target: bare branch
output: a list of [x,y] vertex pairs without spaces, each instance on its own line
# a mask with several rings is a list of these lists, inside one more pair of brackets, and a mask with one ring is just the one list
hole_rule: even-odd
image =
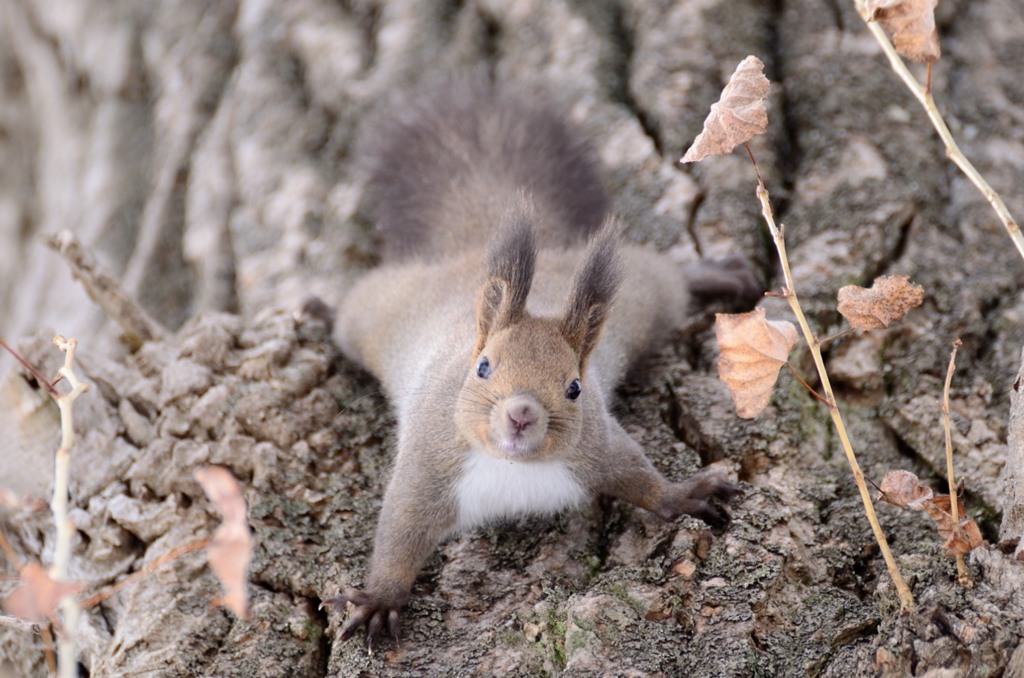
[[165,337],[168,331],[149,315],[136,303],[113,277],[101,270],[94,257],[69,230],[49,236],[45,243],[60,254],[69,264],[73,277],[82,283],[88,295],[103,309],[106,314],[120,325],[126,334],[129,343],[136,345]]
[[[58,335],[52,341],[65,355],[64,363],[59,372],[59,376],[67,380],[71,387],[70,391],[59,396],[57,402],[61,417],[61,443],[55,457],[54,490],[51,506],[57,533],[52,578],[59,583],[68,581],[70,555],[73,527],[68,516],[68,505],[70,454],[74,442],[73,405],[78,396],[88,389],[88,385],[77,378],[73,363],[77,341],[73,338],[66,339]],[[60,678],[72,678],[77,672],[76,637],[78,620],[81,610],[74,596],[69,594],[62,597],[60,604],[63,615],[63,625],[58,642],[58,666]]]

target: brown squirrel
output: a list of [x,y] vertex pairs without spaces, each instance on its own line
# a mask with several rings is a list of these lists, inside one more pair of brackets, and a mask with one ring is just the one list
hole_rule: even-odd
[[490,521],[561,511],[596,493],[620,498],[670,520],[687,513],[719,527],[729,516],[713,499],[727,502],[739,489],[718,475],[702,474],[678,483],[663,478],[608,410],[613,391],[634,361],[684,323],[692,291],[703,296],[725,296],[747,303],[759,293],[749,269],[735,263],[701,265],[692,276],[663,254],[619,242],[620,222],[605,215],[607,202],[592,153],[554,110],[517,91],[503,90],[479,79],[451,82],[382,125],[366,191],[371,213],[385,237],[385,262],[358,281],[341,305],[334,334],[342,350],[380,380],[398,416],[398,451],[377,527],[366,587],[324,601],[337,607],[355,606],[339,635],[344,641],[365,624],[371,646],[385,631],[397,640],[399,613],[423,564],[443,539]]

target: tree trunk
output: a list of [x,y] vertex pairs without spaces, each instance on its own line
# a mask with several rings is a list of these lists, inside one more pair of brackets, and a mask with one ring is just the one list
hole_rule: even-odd
[[[926,117],[888,66],[850,2],[722,0],[519,1],[317,0],[130,2],[119,0],[0,1],[0,328],[47,375],[60,365],[47,328],[78,339],[82,377],[94,387],[75,406],[79,439],[72,460],[73,575],[92,589],[117,581],[176,547],[212,533],[218,518],[191,473],[206,462],[228,466],[244,483],[256,548],[250,574],[254,616],[247,622],[209,604],[219,591],[202,552],[187,554],[86,612],[79,637],[81,662],[92,677],[139,674],[220,676],[494,674],[749,676],[1007,675],[1021,665],[1024,565],[1013,556],[1024,498],[1020,469],[1008,467],[1008,411],[1024,336],[1024,264],[986,202],[948,160]],[[797,290],[820,336],[843,330],[834,308],[837,288],[891,273],[908,274],[926,290],[926,303],[890,330],[846,336],[825,346],[826,360],[865,475],[874,481],[902,467],[943,488],[945,464],[939,404],[951,342],[963,338],[952,395],[956,465],[967,507],[989,541],[966,558],[976,585],[962,590],[941,539],[925,516],[881,504],[879,516],[920,610],[903,616],[825,408],[785,371],[770,409],[753,421],[738,420],[713,364],[717,353],[709,319],[701,317],[622,392],[617,414],[663,472],[679,479],[711,461],[746,483],[723,536],[690,519],[671,524],[614,502],[596,500],[579,513],[479,531],[446,543],[418,579],[399,645],[369,656],[360,642],[334,640],[343,615],[318,611],[320,601],[363,579],[394,440],[387,404],[370,378],[337,355],[322,319],[296,312],[311,294],[333,305],[379,250],[362,211],[360,138],[379,108],[432,76],[464,68],[486,69],[499,80],[538,84],[552,93],[598,150],[614,209],[629,223],[628,236],[689,260],[739,253],[750,258],[770,290],[782,286],[744,152],[684,167],[677,164],[738,61],[752,53],[768,64],[770,130],[751,145],[785,231]],[[963,149],[1020,218],[1024,211],[1023,15],[1018,0],[943,0],[938,18],[944,56],[932,70],[933,93]],[[47,496],[58,423],[43,396],[4,358],[0,408],[0,484],[21,496]],[[114,320],[88,297],[44,237],[70,230],[152,318],[153,340]],[[51,557],[54,537],[47,512],[0,500],[0,525],[22,559]],[[45,675],[41,640],[23,630],[0,625],[0,675]],[[814,370],[805,350],[790,359],[806,379]],[[769,317],[788,317],[782,299],[765,300]]]

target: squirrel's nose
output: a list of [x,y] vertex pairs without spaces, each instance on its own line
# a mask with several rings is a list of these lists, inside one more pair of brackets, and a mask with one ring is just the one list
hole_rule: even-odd
[[538,417],[534,407],[529,403],[518,403],[507,409],[507,415],[510,422],[518,433],[537,422]]

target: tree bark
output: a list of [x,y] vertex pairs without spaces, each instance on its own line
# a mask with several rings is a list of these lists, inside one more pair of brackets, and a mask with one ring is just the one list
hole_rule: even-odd
[[[95,387],[80,399],[71,484],[75,576],[92,588],[115,582],[177,546],[212,533],[218,518],[190,473],[200,464],[225,464],[243,481],[257,545],[251,569],[252,621],[209,606],[219,590],[201,552],[188,554],[85,613],[78,644],[88,675],[401,675],[446,674],[901,676],[943,670],[974,676],[1000,675],[1021,663],[1024,568],[1005,539],[1020,537],[1020,440],[1007,452],[1008,411],[1024,336],[1024,266],[986,202],[948,161],[925,116],[891,71],[849,2],[722,0],[569,1],[194,0],[135,3],[119,0],[0,0],[0,329],[46,375],[59,364],[47,328],[78,338],[82,377]],[[943,488],[945,467],[939,402],[951,341],[963,337],[952,394],[955,455],[967,507],[990,542],[967,557],[977,586],[961,590],[940,538],[924,516],[881,505],[879,515],[920,610],[903,617],[824,407],[785,372],[770,410],[754,421],[739,421],[713,367],[717,349],[706,317],[657,355],[621,394],[618,415],[664,473],[678,479],[712,462],[746,483],[728,531],[716,537],[694,519],[669,523],[604,499],[556,519],[487,529],[446,543],[417,580],[400,645],[369,656],[359,642],[335,642],[342,615],[318,611],[318,602],[362,581],[393,446],[393,422],[376,383],[337,355],[321,319],[297,312],[310,294],[333,306],[378,253],[372,227],[361,212],[361,138],[381,107],[436,75],[468,67],[548,90],[597,148],[614,208],[629,223],[628,236],[689,261],[739,253],[751,258],[769,289],[780,285],[745,153],[711,159],[694,167],[677,164],[735,65],[750,53],[768,64],[770,130],[751,144],[786,234],[797,289],[820,336],[843,329],[834,308],[837,288],[888,273],[910,274],[928,296],[898,327],[828,343],[826,360],[865,475],[876,481],[902,467]],[[1019,77],[1024,20],[1018,0],[943,0],[938,19],[944,55],[932,71],[933,92],[963,149],[1020,218],[1024,211],[1024,82]],[[57,424],[43,396],[4,358],[0,408],[0,484],[19,496],[46,496]],[[70,230],[167,334],[137,345],[84,293],[44,236]],[[53,537],[47,512],[0,500],[0,524],[22,558],[49,558]],[[23,629],[0,625],[0,674],[45,675],[42,643]],[[791,360],[806,378],[814,369],[799,350]],[[783,300],[767,299],[769,316],[787,317]]]

